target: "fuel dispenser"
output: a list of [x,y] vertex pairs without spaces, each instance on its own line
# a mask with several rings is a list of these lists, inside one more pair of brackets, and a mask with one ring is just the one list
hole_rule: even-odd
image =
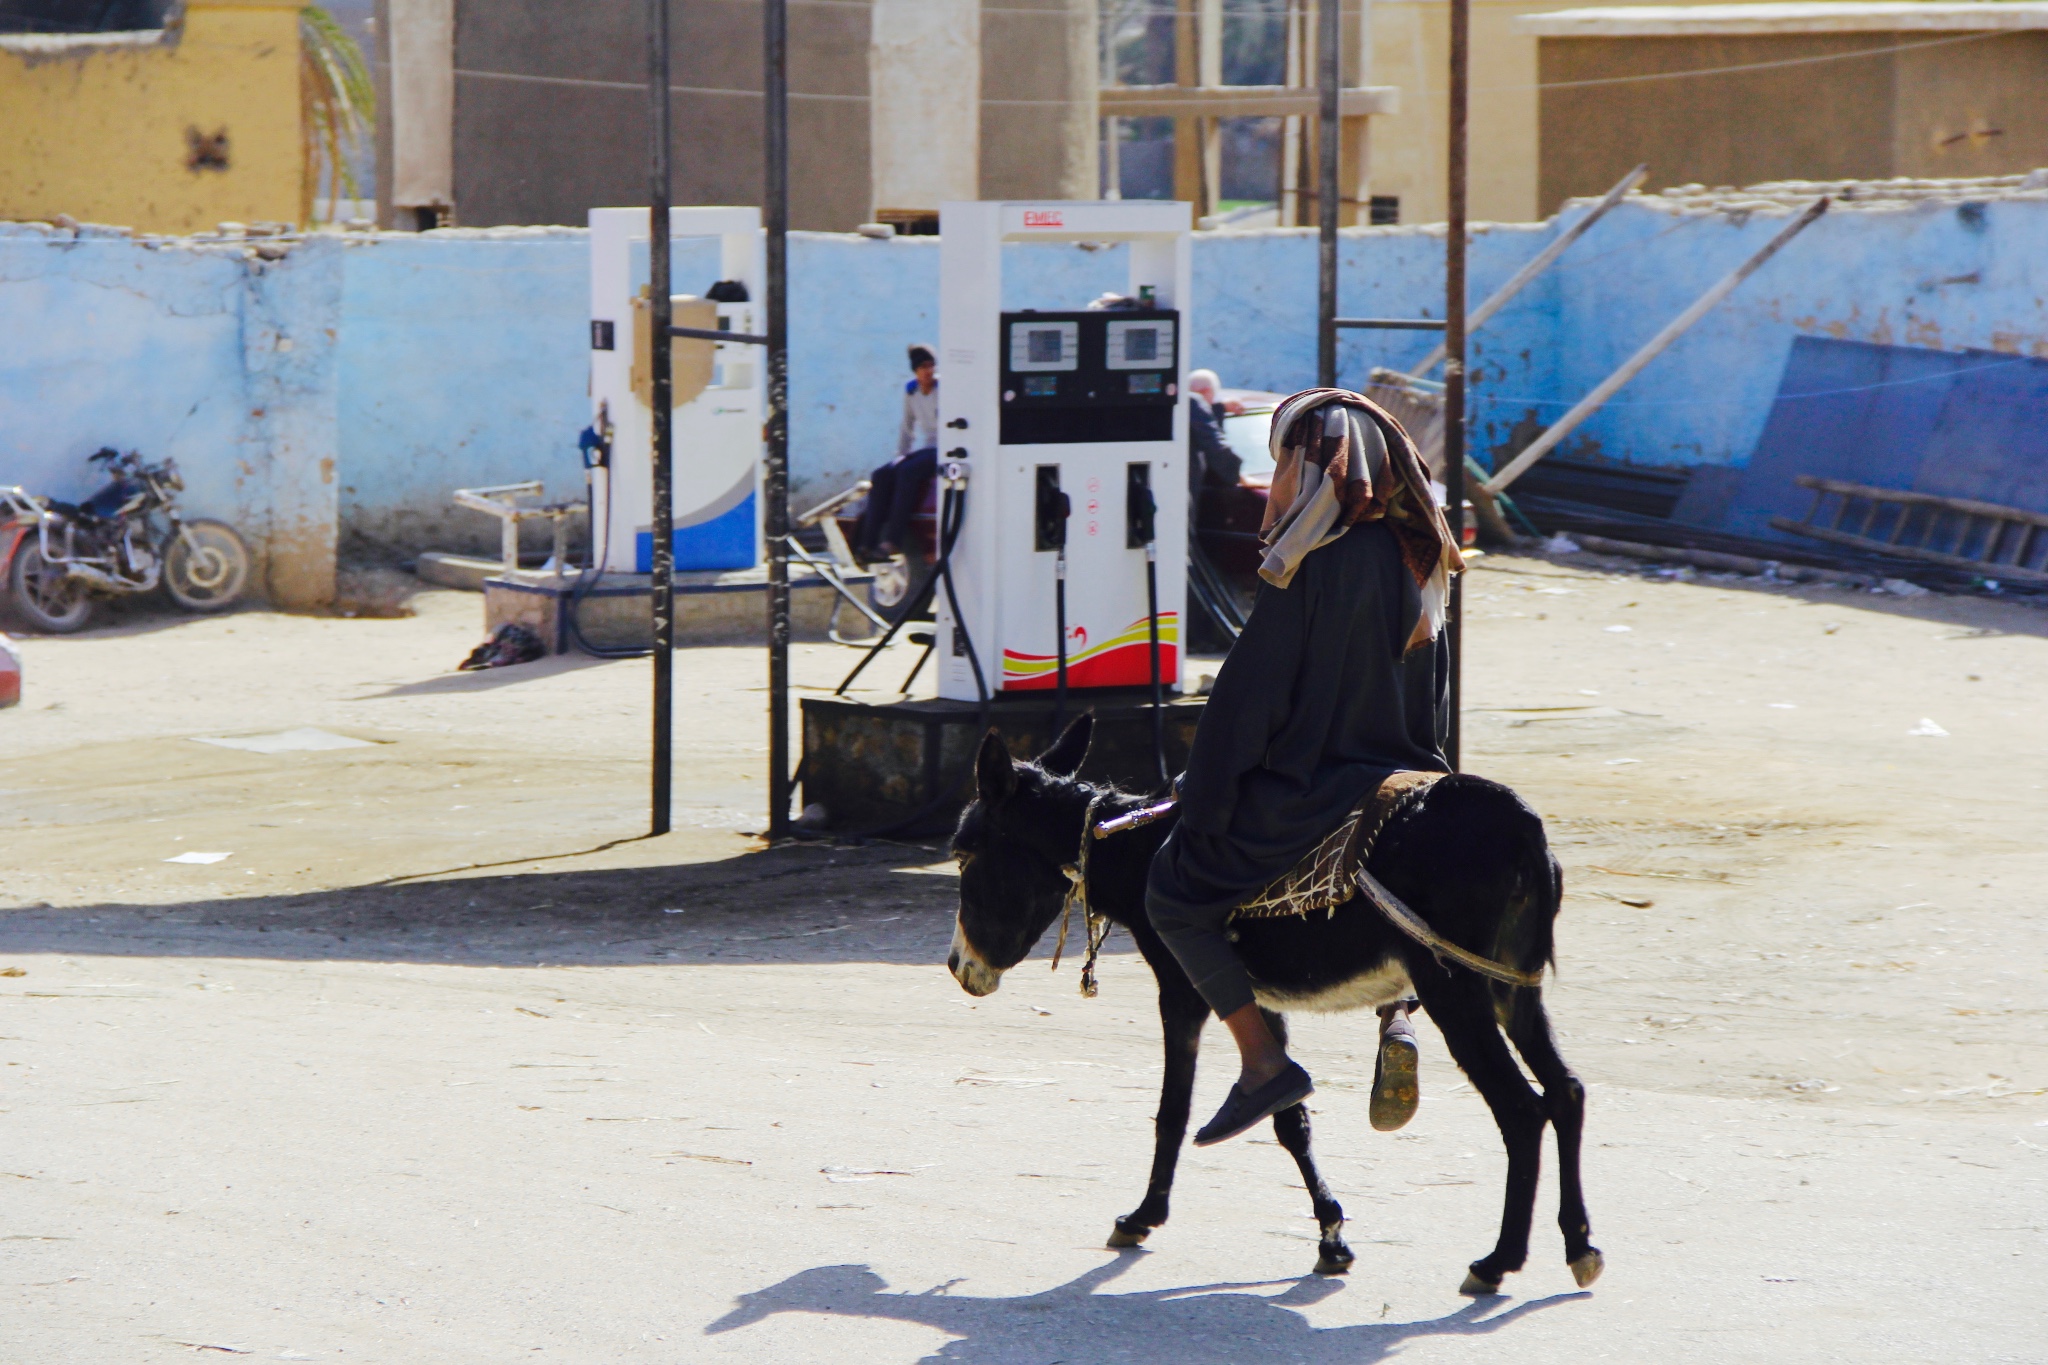
[[[951,557],[952,585],[936,600],[939,695],[947,699],[979,701],[983,687],[999,695],[1051,691],[1064,712],[1066,690],[1152,686],[1155,701],[1179,688],[1188,522],[1185,383],[1190,275],[1190,207],[1183,202],[948,202],[940,212],[941,475],[965,493],[964,515]],[[1042,310],[1005,308],[1004,276],[1014,242],[1124,244],[1130,265],[1127,291],[1108,306]]]
[[[646,295],[648,212],[645,208],[599,208],[589,212],[591,288],[591,397],[594,439],[585,448],[591,465],[593,558],[614,572],[652,572],[651,312]],[[758,347],[678,337],[672,341],[674,567],[679,571],[745,569],[761,562],[761,451],[765,377]],[[705,280],[703,295],[672,296],[673,325],[746,334],[758,334],[764,285],[760,212],[754,207],[682,207],[671,209],[672,237],[718,239],[717,278]],[[678,266],[688,270],[689,254],[678,250]]]

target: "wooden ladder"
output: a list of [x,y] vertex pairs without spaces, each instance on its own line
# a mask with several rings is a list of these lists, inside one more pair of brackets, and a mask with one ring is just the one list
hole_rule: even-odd
[[1816,494],[1804,521],[1774,515],[1770,523],[1776,529],[1852,548],[1970,570],[1986,578],[2048,584],[2048,515],[1994,504],[1904,490],[1879,488],[1801,474],[1796,483]]

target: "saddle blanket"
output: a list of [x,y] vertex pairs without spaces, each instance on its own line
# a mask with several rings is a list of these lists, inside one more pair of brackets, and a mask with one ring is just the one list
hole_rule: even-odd
[[1343,822],[1288,872],[1232,912],[1231,920],[1289,915],[1304,916],[1316,910],[1331,910],[1359,895],[1355,872],[1369,860],[1379,835],[1395,813],[1430,789],[1445,773],[1401,770],[1391,773],[1349,813]]

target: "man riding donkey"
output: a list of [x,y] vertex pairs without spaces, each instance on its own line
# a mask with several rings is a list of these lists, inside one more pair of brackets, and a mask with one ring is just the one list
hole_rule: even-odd
[[[1194,1138],[1197,1146],[1222,1142],[1310,1096],[1313,1081],[1274,1038],[1255,1000],[1252,980],[1225,927],[1235,909],[1290,871],[1395,771],[1446,772],[1448,662],[1444,631],[1451,576],[1464,568],[1414,443],[1389,415],[1355,392],[1314,388],[1287,399],[1274,414],[1272,442],[1277,463],[1263,529],[1262,585],[1248,623],[1217,676],[1178,788],[1180,820],[1151,865],[1146,900],[1148,917],[1241,1050],[1242,1071],[1219,1112]],[[1417,1050],[1409,1000],[1384,1007],[1370,1119],[1381,1132],[1404,1126],[1417,1105]]]

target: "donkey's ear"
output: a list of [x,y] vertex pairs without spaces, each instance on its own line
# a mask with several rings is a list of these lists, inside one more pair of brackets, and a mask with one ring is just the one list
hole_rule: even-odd
[[984,737],[976,762],[977,797],[986,804],[999,804],[1013,794],[1017,785],[1015,766],[1006,746],[997,730],[992,727]]
[[1039,767],[1049,774],[1060,777],[1072,777],[1082,765],[1090,746],[1094,721],[1093,712],[1087,712],[1072,721],[1051,747],[1037,761]]

